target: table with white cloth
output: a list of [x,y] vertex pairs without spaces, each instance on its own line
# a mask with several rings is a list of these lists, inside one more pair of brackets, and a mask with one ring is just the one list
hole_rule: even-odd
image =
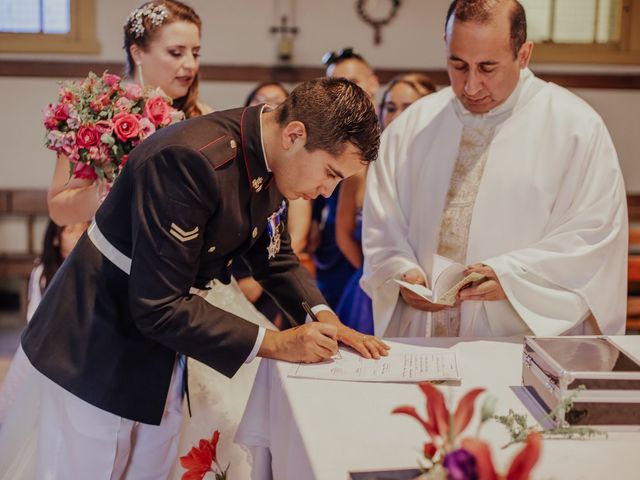
[[[253,479],[300,480],[346,480],[351,471],[385,470],[416,467],[422,456],[423,445],[428,439],[426,432],[418,422],[408,416],[390,414],[399,405],[413,405],[421,415],[425,415],[425,397],[415,384],[344,382],[287,377],[293,364],[279,361],[262,360],[246,409],[235,440],[249,447],[253,454]],[[462,382],[440,385],[450,407],[457,404],[458,399],[472,388],[482,387],[497,398],[496,415],[506,414],[509,409],[527,414],[530,424],[535,423],[521,386],[522,354],[523,350],[522,339],[411,338],[391,340],[392,349],[397,352],[417,350],[419,346],[446,347],[456,351],[460,361]],[[543,440],[541,457],[533,473],[533,479],[565,479],[640,478],[640,429],[628,426],[626,431],[616,431],[587,440],[547,439]],[[480,437],[491,445],[496,469],[504,474],[512,458],[522,448],[520,444],[501,449],[510,440],[506,428],[494,421],[489,421],[481,428]],[[618,336],[611,339],[635,357],[640,359],[640,336]],[[476,436],[481,396],[476,406],[476,415],[462,436]]]

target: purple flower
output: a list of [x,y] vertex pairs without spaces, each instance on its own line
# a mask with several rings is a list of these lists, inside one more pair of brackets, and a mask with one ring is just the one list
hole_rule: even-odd
[[474,456],[464,449],[457,449],[447,454],[444,459],[443,465],[446,469],[448,473],[448,480],[477,480],[476,461]]

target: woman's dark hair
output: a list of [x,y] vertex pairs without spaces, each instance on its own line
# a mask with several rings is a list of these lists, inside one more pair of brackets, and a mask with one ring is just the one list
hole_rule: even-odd
[[283,103],[275,110],[279,125],[284,126],[293,121],[301,121],[305,126],[308,135],[305,147],[308,151],[323,150],[334,156],[340,155],[350,142],[361,154],[363,162],[375,161],[378,154],[380,129],[374,106],[365,92],[355,84],[345,79],[337,78],[322,78],[305,82],[297,86]]
[[[124,27],[124,48],[126,55],[125,75],[132,78],[135,67],[135,63],[129,48],[134,44],[146,51],[159,29],[166,25],[174,22],[183,21],[195,24],[200,32],[202,23],[200,18],[192,8],[177,0],[156,0],[143,4],[132,12]],[[186,95],[173,101],[173,106],[184,112],[185,116],[189,118],[201,115],[202,111],[198,105],[199,73],[197,73]],[[153,9],[158,7],[164,8],[169,14],[165,17],[153,13]]]
[[255,88],[251,90],[246,99],[244,106],[246,107],[250,106],[251,102],[255,99],[257,92],[264,87],[269,86],[274,86],[280,89],[284,94],[286,98],[289,94],[288,90],[280,83],[275,81],[265,81],[267,82],[262,82],[258,84]]
[[42,251],[40,258],[40,263],[43,267],[43,271],[38,283],[42,292],[44,292],[45,288],[49,285],[53,276],[60,267],[64,259],[61,253],[61,235],[63,228],[54,223],[50,219],[46,228],[43,240]]

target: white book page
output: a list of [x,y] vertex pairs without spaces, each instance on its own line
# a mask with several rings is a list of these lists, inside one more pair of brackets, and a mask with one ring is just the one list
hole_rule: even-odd
[[372,359],[366,359],[355,353],[341,349],[341,358],[334,357],[331,361],[313,364],[298,364],[292,367],[288,376],[298,378],[321,379],[339,381],[381,382],[410,382],[456,380],[460,380],[459,362],[455,351],[436,348],[425,348],[417,352],[408,352],[392,353],[378,360]]
[[463,274],[466,267],[465,266],[450,259],[439,255],[434,255],[433,260],[432,279],[433,277],[433,298],[435,303],[448,291],[463,278]]
[[419,284],[414,284],[404,281],[397,279],[392,279],[401,286],[409,290],[425,299],[425,300],[432,301],[432,290],[423,285]]

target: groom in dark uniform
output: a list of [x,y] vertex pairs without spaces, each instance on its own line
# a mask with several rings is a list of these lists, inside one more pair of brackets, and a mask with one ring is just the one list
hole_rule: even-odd
[[[283,221],[286,199],[328,197],[340,180],[352,175],[378,156],[379,132],[375,111],[364,91],[346,80],[325,79],[302,83],[280,107],[272,111],[262,106],[214,113],[160,130],[136,148],[89,229],[51,283],[21,342],[33,366],[42,374],[43,404],[39,444],[37,479],[112,478],[141,475],[145,478],[164,478],[176,454],[174,441],[179,428],[185,354],[231,377],[241,365],[257,356],[300,362],[314,362],[327,359],[336,352],[338,340],[353,347],[366,357],[385,355],[387,347],[375,337],[361,335],[341,324],[293,253]],[[268,331],[208,303],[197,292],[206,288],[212,277],[229,281],[227,270],[233,257],[243,256],[254,276],[288,314],[302,324],[308,320],[300,302],[309,302],[319,320],[284,332]]]

